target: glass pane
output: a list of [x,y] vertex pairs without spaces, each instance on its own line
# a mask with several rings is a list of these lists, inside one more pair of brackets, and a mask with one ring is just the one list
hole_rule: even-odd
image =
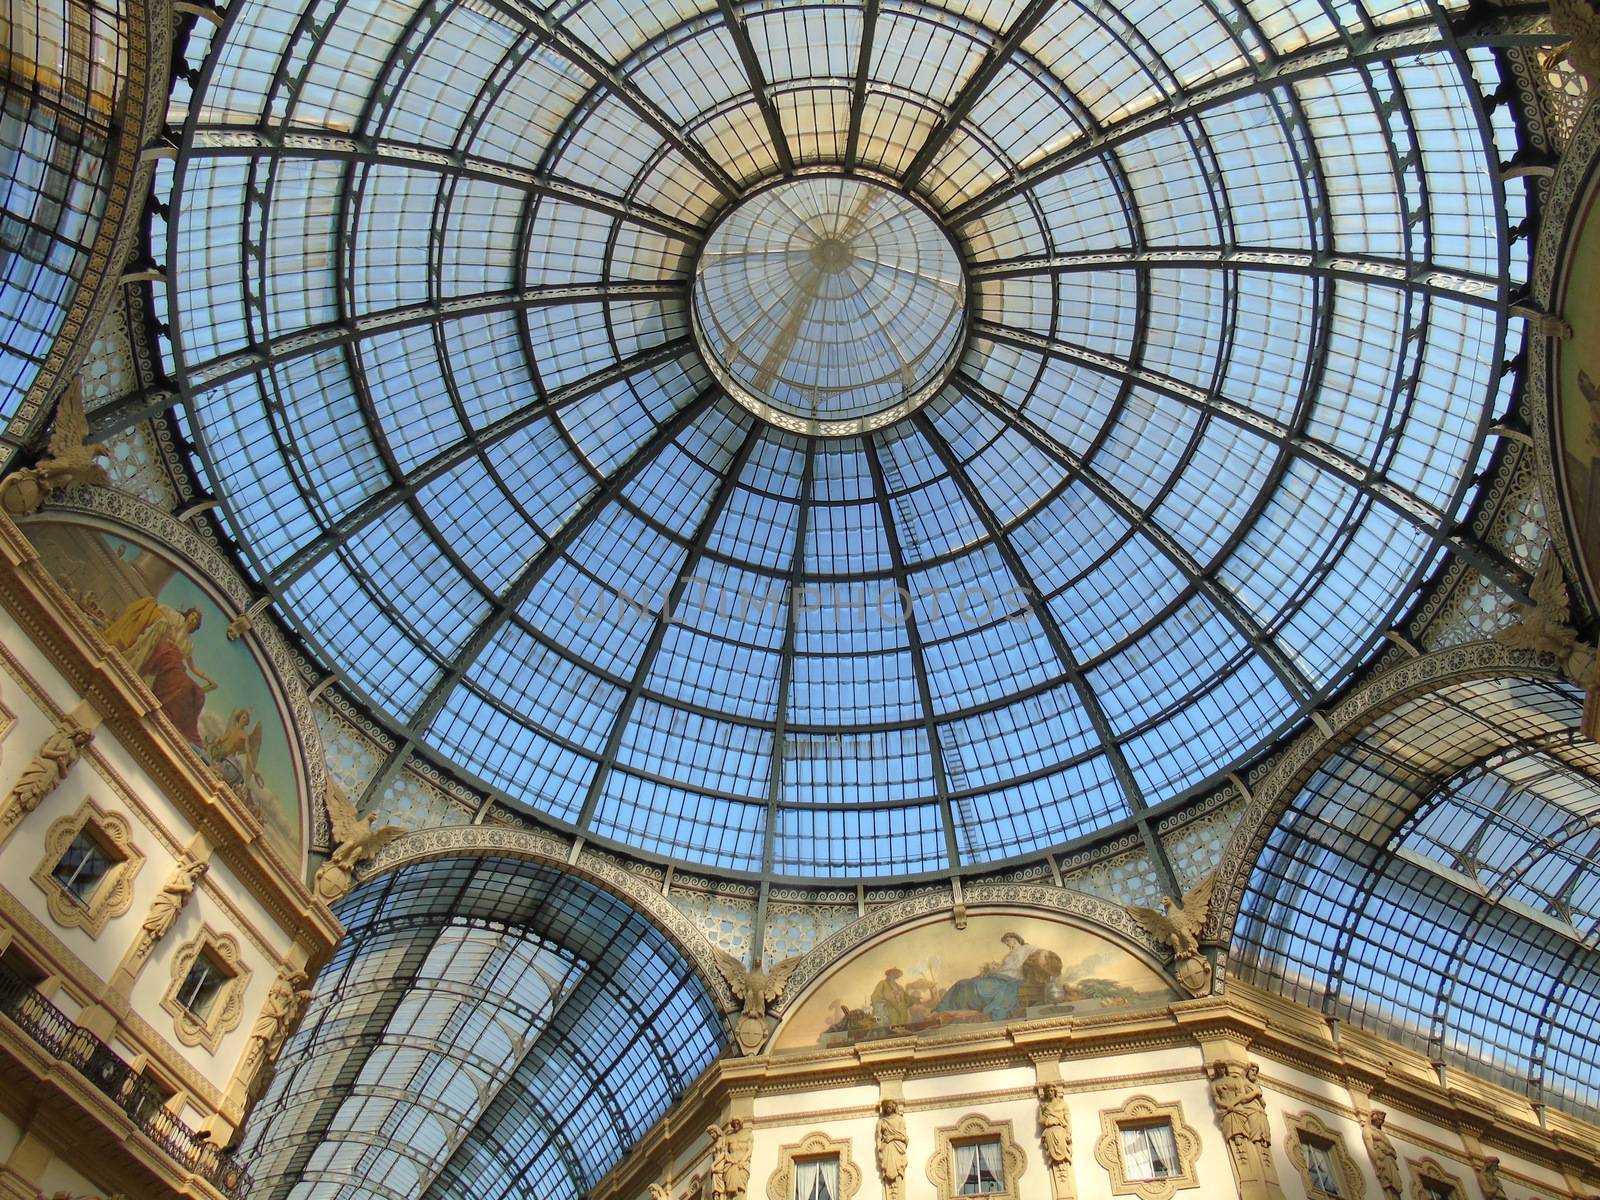
[[52,872],[52,877],[80,902],[87,904],[100,881],[110,869],[113,863],[98,840],[86,829],[80,831],[64,852]]
[[1130,1180],[1169,1178],[1178,1175],[1181,1171],[1175,1139],[1170,1123],[1161,1123],[1121,1128],[1125,1176]]

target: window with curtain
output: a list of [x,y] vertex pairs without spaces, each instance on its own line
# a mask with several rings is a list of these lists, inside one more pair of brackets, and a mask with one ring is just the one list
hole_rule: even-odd
[[1005,1188],[1004,1172],[1000,1141],[996,1138],[953,1145],[957,1194],[978,1196],[1003,1192]]
[[1163,1179],[1182,1173],[1175,1137],[1169,1122],[1123,1127],[1121,1131],[1125,1178],[1131,1180]]
[[1342,1192],[1329,1145],[1309,1140],[1303,1140],[1302,1144],[1306,1162],[1307,1171],[1313,1187],[1328,1195],[1341,1196]]
[[839,1161],[836,1155],[823,1158],[797,1160],[795,1164],[796,1200],[839,1200]]

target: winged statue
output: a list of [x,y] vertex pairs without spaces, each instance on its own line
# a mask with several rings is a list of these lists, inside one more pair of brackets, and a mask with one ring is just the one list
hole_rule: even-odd
[[35,511],[51,492],[81,484],[108,485],[111,479],[96,459],[110,457],[104,444],[88,441],[89,425],[80,386],[75,381],[58,405],[50,438],[45,452],[34,467],[15,471],[0,483],[0,504],[11,516],[22,516]]
[[1174,958],[1174,973],[1192,995],[1203,995],[1210,989],[1212,968],[1200,951],[1199,935],[1207,920],[1215,879],[1212,873],[1206,876],[1179,900],[1163,896],[1161,911],[1139,906],[1125,905],[1125,909],[1154,937],[1169,948]]
[[1563,59],[1568,60],[1574,69],[1586,78],[1591,88],[1600,88],[1600,11],[1588,0],[1551,0],[1550,9],[1551,27],[1553,31],[1568,38],[1568,42],[1547,60],[1547,66],[1553,66]]
[[1496,640],[1507,646],[1551,654],[1564,660],[1572,651],[1577,635],[1571,623],[1570,598],[1557,556],[1547,550],[1534,576],[1529,593],[1534,603],[1516,605],[1517,622],[1495,634]]
[[758,1054],[767,1037],[766,1010],[768,1005],[780,997],[790,977],[798,966],[803,956],[794,956],[779,962],[767,972],[757,968],[747,968],[735,957],[719,949],[714,949],[717,964],[731,991],[742,1002],[742,1010],[734,1033],[743,1055],[749,1056]]
[[376,812],[360,817],[341,786],[330,777],[327,782],[326,802],[331,828],[331,838],[335,846],[327,861],[320,866],[314,878],[314,890],[319,899],[331,904],[348,893],[354,881],[354,872],[359,863],[377,854],[383,847],[406,832],[403,826],[391,825],[375,828]]

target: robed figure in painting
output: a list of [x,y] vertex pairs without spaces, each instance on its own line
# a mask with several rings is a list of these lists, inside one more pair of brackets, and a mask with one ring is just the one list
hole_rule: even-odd
[[167,716],[192,745],[202,744],[199,724],[207,693],[217,688],[217,682],[194,663],[192,634],[201,627],[201,610],[191,607],[181,612],[148,596],[133,600],[103,632],[108,644],[117,649],[152,689]]
[[1014,1016],[1029,1004],[1043,1000],[1059,978],[1062,966],[1059,956],[1031,945],[1017,932],[1007,932],[1000,939],[1009,951],[1001,961],[987,964],[979,975],[958,981],[949,988],[934,1009],[936,1013],[982,1013],[987,1020],[1002,1021]]

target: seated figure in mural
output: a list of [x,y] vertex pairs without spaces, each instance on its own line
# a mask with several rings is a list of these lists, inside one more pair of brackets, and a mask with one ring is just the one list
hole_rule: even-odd
[[960,1019],[1004,1020],[1019,1015],[1030,1005],[1059,998],[1062,961],[1056,953],[1030,945],[1016,932],[1006,932],[1001,939],[1009,951],[1001,961],[987,964],[979,975],[957,981],[946,991],[933,1010],[935,1014],[949,1014]]
[[217,682],[194,663],[192,634],[201,627],[202,617],[200,609],[192,607],[181,612],[148,596],[133,600],[104,630],[105,639],[118,650],[153,691],[167,716],[193,745],[201,745],[199,724],[207,693],[217,688]]

